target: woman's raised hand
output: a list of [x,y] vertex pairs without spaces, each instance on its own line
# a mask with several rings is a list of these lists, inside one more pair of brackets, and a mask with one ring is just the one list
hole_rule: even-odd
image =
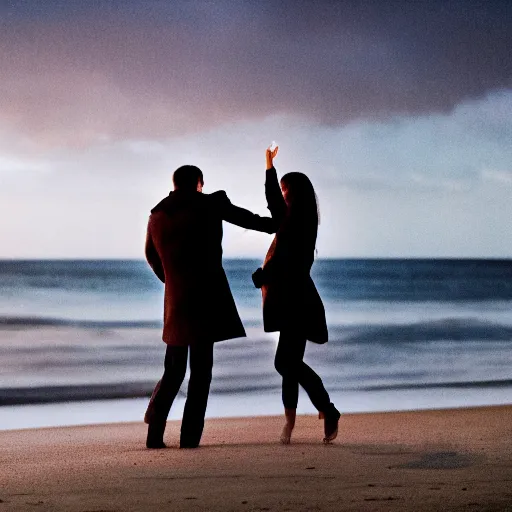
[[279,147],[273,143],[267,148],[266,153],[266,168],[270,170],[273,166],[273,160],[276,156],[278,152]]

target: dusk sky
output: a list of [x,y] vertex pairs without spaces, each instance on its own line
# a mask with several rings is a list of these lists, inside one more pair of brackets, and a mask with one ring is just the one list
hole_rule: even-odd
[[[277,172],[303,171],[312,179],[320,201],[321,223],[317,247],[319,257],[512,257],[512,1],[499,1],[277,1],[25,0],[0,1],[0,258],[142,258],[148,211],[171,189],[172,170],[183,164],[197,164],[205,173],[205,193],[224,188],[234,203],[266,215],[264,192],[265,149],[273,139],[280,145]],[[225,255],[262,258],[272,238],[237,228],[225,228]]]

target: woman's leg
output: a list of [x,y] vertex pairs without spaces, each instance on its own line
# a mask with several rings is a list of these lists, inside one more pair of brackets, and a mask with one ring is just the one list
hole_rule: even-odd
[[298,401],[299,390],[298,367],[303,358],[305,343],[303,349],[300,342],[283,330],[280,335],[274,363],[275,363],[275,368],[282,377],[282,399],[285,409],[296,409]]
[[[333,405],[320,377],[303,361],[306,343],[306,338],[293,331],[281,331],[275,361],[276,370],[283,376],[282,394],[285,411],[289,409],[296,410],[298,399],[298,384],[304,388],[313,404],[324,417],[324,431],[325,435],[324,442],[328,442],[336,438],[339,413]],[[288,443],[292,428],[288,422],[283,430],[282,439],[288,433]]]
[[319,411],[324,412],[328,410],[330,405],[330,399],[321,379],[303,360],[306,344],[306,339],[302,336],[292,331],[282,331],[280,335],[275,361],[276,370],[282,375],[283,379],[282,395],[285,408],[291,408],[296,409],[298,398],[298,388],[299,384],[304,388],[313,404]]
[[299,392],[299,384],[295,369],[301,356],[300,345],[297,349],[293,337],[281,332],[275,357],[275,368],[282,377],[282,399],[284,407],[286,421],[281,434],[280,439],[283,444],[289,444],[292,432],[295,425],[296,411]]

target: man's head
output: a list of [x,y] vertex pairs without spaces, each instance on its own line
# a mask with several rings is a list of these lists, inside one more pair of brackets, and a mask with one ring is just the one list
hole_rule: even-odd
[[196,191],[201,192],[204,184],[203,175],[202,171],[198,167],[189,165],[178,167],[173,174],[173,179],[174,189],[178,190]]

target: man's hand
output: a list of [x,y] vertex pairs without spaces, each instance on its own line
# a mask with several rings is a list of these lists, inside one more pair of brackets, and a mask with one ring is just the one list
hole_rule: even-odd
[[273,150],[269,147],[266,151],[266,168],[270,170],[273,166],[273,160],[276,156],[278,152],[279,147],[277,145]]

